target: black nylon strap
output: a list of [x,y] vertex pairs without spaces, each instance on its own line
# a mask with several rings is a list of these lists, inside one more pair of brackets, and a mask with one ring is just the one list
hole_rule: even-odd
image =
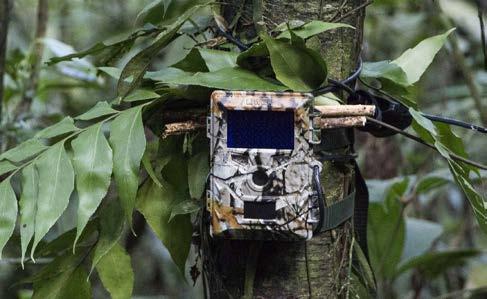
[[368,253],[367,236],[367,219],[368,215],[369,195],[368,191],[367,186],[356,161],[354,161],[355,177],[355,198],[354,221],[354,227],[356,234],[357,240],[368,261],[369,257]]
[[355,194],[351,193],[344,199],[324,208],[324,218],[323,225],[321,231],[325,231],[333,229],[337,227],[344,222],[352,217],[354,213],[354,208]]

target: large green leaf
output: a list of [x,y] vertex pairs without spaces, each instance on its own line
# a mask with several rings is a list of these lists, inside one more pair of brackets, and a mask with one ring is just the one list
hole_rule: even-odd
[[19,202],[20,210],[20,230],[21,240],[22,262],[22,267],[27,248],[35,232],[35,217],[37,208],[38,192],[38,187],[39,179],[37,171],[34,165],[32,164],[25,167],[22,171],[22,191]]
[[86,255],[86,252],[72,254],[68,251],[66,254],[57,258],[42,269],[34,281],[34,290],[32,299],[64,299],[68,298],[73,299],[88,299],[92,298],[91,290],[91,286],[86,272],[81,265],[81,263]]
[[251,71],[236,67],[237,68],[226,68],[213,72],[200,72],[193,74],[180,71],[176,74],[177,70],[172,72],[173,75],[168,78],[167,75],[160,75],[156,78],[159,82],[167,84],[195,85],[199,86],[203,86],[211,88],[231,90],[249,90],[272,91],[283,91],[287,89],[287,87],[273,83],[260,77]]
[[400,199],[405,193],[409,184],[409,179],[404,180],[393,184],[389,189],[383,204],[375,202],[371,203],[369,207],[369,214],[367,230],[368,230],[368,241],[370,257],[370,261],[376,275],[379,279],[389,278],[394,275],[396,267],[402,256],[405,238],[405,224]]
[[189,191],[191,198],[196,199],[200,199],[205,187],[209,171],[209,163],[208,156],[209,158],[209,153],[205,151],[192,156],[188,162],[188,179]]
[[92,216],[107,193],[111,178],[112,170],[112,151],[102,131],[103,123],[99,123],[82,132],[72,143],[73,153],[73,165],[76,172],[76,187],[79,199],[77,217],[77,236],[75,240],[75,244],[91,216]]
[[172,206],[183,199],[175,189],[168,184],[161,188],[155,184],[152,180],[147,180],[145,184],[139,190],[137,202],[137,208],[142,214],[152,229],[167,248],[173,260],[183,274],[185,264],[189,251],[191,241],[192,227],[189,215],[182,215],[176,216],[173,220],[169,222]]
[[412,259],[400,267],[397,271],[397,275],[414,268],[418,270],[429,279],[432,279],[443,273],[450,267],[461,265],[469,258],[479,255],[481,251],[474,249],[465,249],[463,250],[455,250],[440,252],[427,253]]
[[232,68],[237,66],[236,61],[239,54],[238,52],[230,51],[224,51],[211,49],[207,49],[203,48],[204,49],[199,49],[200,54],[204,60],[210,72],[213,72],[221,69],[228,68]]
[[402,86],[409,86],[417,82],[432,62],[436,55],[446,42],[448,35],[455,29],[452,29],[443,34],[431,37],[424,40],[415,47],[406,51],[399,57],[393,61],[382,61],[371,63],[364,63],[364,67],[361,76],[363,77],[387,79]]
[[11,149],[7,151],[0,155],[0,160],[4,160],[4,159],[8,160],[12,162],[20,162],[26,160],[31,157],[36,155],[46,149],[48,148],[39,140],[34,138],[35,139],[30,139]]
[[160,95],[153,91],[149,89],[139,89],[135,90],[126,97],[124,99],[125,102],[134,102],[141,101],[158,98],[160,97]]
[[[142,80],[146,71],[152,60],[160,50],[177,37],[177,32],[186,20],[196,11],[197,7],[193,7],[180,16],[179,18],[148,47],[136,54],[124,67],[120,76],[117,87],[118,95],[124,98],[138,86]],[[129,77],[133,79],[129,82],[124,81]]]
[[116,245],[122,235],[124,230],[125,220],[123,211],[118,201],[114,200],[109,203],[103,210],[100,214],[100,231],[97,243],[93,254],[92,263],[91,267],[90,274],[107,253]]
[[117,113],[117,111],[111,108],[111,106],[105,101],[101,101],[96,103],[96,105],[86,112],[76,117],[75,119],[85,121],[95,119],[104,116],[111,115]]
[[57,123],[53,125],[42,130],[35,135],[36,138],[51,138],[59,136],[65,134],[73,132],[79,130],[74,124],[73,118],[69,117],[65,117],[64,119]]
[[326,82],[327,74],[326,64],[319,53],[311,49],[307,48],[302,39],[296,36],[292,35],[291,41],[280,39],[274,39],[266,35],[261,35],[269,51],[272,67],[278,80],[290,88],[295,91],[310,91],[319,87]]
[[13,170],[17,169],[17,166],[16,166],[10,162],[6,160],[4,161],[0,161],[0,176]]
[[125,251],[123,247],[116,243],[99,262],[96,267],[98,273],[101,281],[110,294],[112,299],[127,299],[131,298],[134,281],[134,274],[132,269],[130,256]]
[[202,206],[199,201],[192,199],[187,199],[173,206],[171,210],[171,214],[169,220],[171,222],[173,218],[178,215],[182,215],[189,214],[199,211],[202,207]]
[[35,163],[39,176],[39,193],[37,205],[37,210],[35,218],[35,234],[34,241],[31,252],[32,257],[38,244],[56,222],[68,205],[69,199],[74,187],[74,172],[69,158],[64,147],[64,142],[59,142],[47,150]]
[[140,163],[145,150],[146,142],[142,120],[142,106],[138,106],[122,112],[112,123],[111,128],[110,143],[113,149],[113,172],[119,196],[127,219],[130,225],[132,224],[132,213],[135,205],[135,201],[138,185]]
[[171,0],[155,0],[157,1],[153,1],[144,7],[139,13],[136,18],[136,24],[141,25],[148,23],[155,24],[159,23],[163,18],[165,13],[165,2],[169,2],[169,4]]
[[431,63],[438,52],[442,48],[451,32],[452,32],[456,29],[451,29],[442,34],[428,38],[422,41],[415,47],[406,51],[398,58],[391,63],[398,65],[406,74],[408,85],[416,83]]
[[187,72],[195,73],[196,72],[208,72],[209,70],[206,63],[201,54],[201,53],[200,49],[194,48],[192,48],[188,54],[181,60],[174,64],[172,67]]
[[4,247],[11,236],[15,227],[17,216],[18,207],[17,206],[17,200],[9,179],[0,182],[0,259]]
[[381,61],[377,62],[367,62],[363,64],[363,69],[360,76],[367,78],[381,78],[390,80],[400,85],[404,86],[408,86],[408,80],[407,75],[400,66],[389,61]]
[[[301,38],[306,39],[313,36],[329,30],[340,28],[347,28],[354,29],[354,27],[350,25],[341,23],[335,23],[325,22],[317,20],[314,20],[294,28],[291,26],[292,31]],[[280,24],[276,29],[284,32],[279,34],[277,38],[291,38],[291,34],[287,28],[287,24]]]

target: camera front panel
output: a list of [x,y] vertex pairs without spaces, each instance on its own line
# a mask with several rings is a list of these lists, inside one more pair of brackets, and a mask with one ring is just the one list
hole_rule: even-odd
[[312,131],[310,115],[313,99],[311,95],[300,93],[281,93],[233,91],[234,92],[216,91],[211,96],[211,111],[208,123],[208,135],[210,139],[210,181],[207,193],[207,208],[211,214],[210,230],[211,236],[239,239],[268,239],[291,240],[311,238],[313,226],[318,220],[315,192],[312,183],[313,167],[317,165],[321,168],[321,163],[314,158],[311,140]]

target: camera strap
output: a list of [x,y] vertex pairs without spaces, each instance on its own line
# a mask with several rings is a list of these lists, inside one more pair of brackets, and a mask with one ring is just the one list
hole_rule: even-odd
[[344,222],[351,218],[354,214],[354,210],[355,192],[353,192],[348,195],[342,200],[334,203],[331,205],[324,208],[324,217],[322,226],[321,231],[327,231],[336,228]]

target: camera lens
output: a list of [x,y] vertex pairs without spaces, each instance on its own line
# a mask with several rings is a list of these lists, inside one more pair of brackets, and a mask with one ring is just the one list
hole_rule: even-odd
[[252,176],[252,182],[258,186],[264,186],[268,183],[269,179],[269,178],[265,171],[263,170],[259,170],[255,172],[254,172]]

